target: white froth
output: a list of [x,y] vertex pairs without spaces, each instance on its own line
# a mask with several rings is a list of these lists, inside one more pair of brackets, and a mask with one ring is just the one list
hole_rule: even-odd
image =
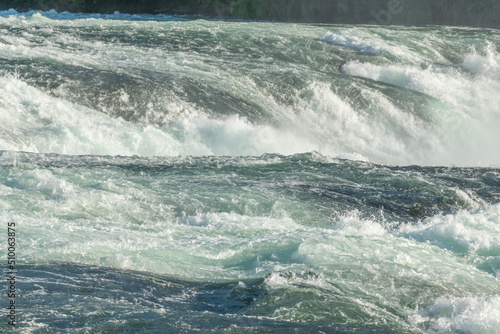
[[[46,12],[32,12],[21,14],[11,10],[0,13],[0,18],[22,30],[23,34],[9,33],[2,37],[1,57],[18,60],[29,56],[82,68],[123,71],[130,68],[161,73],[179,74],[202,85],[209,85],[242,101],[256,105],[263,117],[256,122],[241,115],[223,115],[217,110],[206,110],[183,100],[183,92],[157,97],[158,104],[140,104],[147,106],[140,121],[147,123],[168,123],[163,127],[125,122],[68,101],[70,95],[62,84],[54,96],[8,75],[1,78],[2,126],[6,134],[0,141],[0,149],[48,153],[160,156],[193,155],[260,155],[266,153],[292,154],[315,151],[329,157],[361,160],[394,165],[451,165],[496,166],[500,164],[497,147],[499,141],[500,111],[498,68],[498,52],[492,44],[479,51],[469,52],[460,64],[435,64],[433,60],[445,62],[447,58],[440,52],[440,46],[448,47],[449,42],[438,35],[429,34],[430,45],[419,55],[418,40],[419,31],[406,30],[399,35],[397,31],[383,28],[346,28],[336,32],[318,33],[324,28],[296,26],[290,32],[280,25],[231,23],[202,21],[176,22],[145,22],[148,16],[134,18],[123,14],[99,15]],[[318,74],[317,68],[296,64],[291,60],[308,50],[299,50],[289,39],[305,38],[311,44],[315,36],[321,36],[319,40],[347,47],[363,53],[358,60],[349,60],[341,67],[343,74],[362,77],[416,91],[434,97],[435,101],[427,99],[423,108],[427,118],[419,116],[415,106],[398,104],[396,96],[388,96],[384,91],[352,80],[353,96],[338,92],[336,80],[332,83],[328,74]],[[59,32],[62,26],[77,30],[99,27],[108,31],[125,29],[129,38],[178,32],[205,31],[214,39],[215,47],[231,55],[223,61],[245,62],[254,57],[256,71],[270,70],[290,73],[291,78],[307,78],[297,90],[269,91],[278,83],[271,83],[269,87],[255,79],[259,72],[248,75],[236,67],[228,66],[197,40],[174,40],[185,49],[174,52],[165,46],[173,35],[165,39],[165,45],[142,48],[126,43],[86,39],[69,31]],[[260,45],[267,37],[279,42],[274,47],[289,58],[283,63],[253,44]],[[116,108],[133,112],[135,96],[121,90],[116,96]],[[237,52],[225,44],[238,43],[238,38],[244,39]],[[231,39],[227,42],[218,43],[218,34]],[[412,36],[413,40],[403,41],[401,36]],[[304,58],[310,60],[320,54],[312,54]],[[281,99],[294,103],[280,103]],[[358,98],[369,103],[358,103]]]
[[500,274],[498,264],[500,264],[500,205],[491,205],[484,208],[471,212],[462,210],[455,214],[443,215],[434,216],[426,219],[418,225],[406,225],[401,227],[399,231],[400,235],[406,236],[422,242],[428,242],[442,248],[458,254],[466,259],[472,264],[484,268],[490,267],[489,263],[494,264],[490,269],[497,278]]
[[352,35],[347,32],[340,31],[334,33],[328,32],[319,37],[319,40],[338,45],[354,49],[364,53],[374,54],[377,55],[382,53],[387,52],[381,44],[374,41],[367,41],[360,38],[355,35]]
[[428,328],[427,332],[432,333],[455,333],[478,334],[492,334],[497,333],[500,326],[500,296],[495,296],[491,297],[450,298],[439,298],[430,309],[421,311],[408,317],[411,324]]
[[[444,149],[441,153],[427,151],[436,161],[429,160],[423,163],[440,164],[448,164],[452,162],[459,165],[469,165],[498,166],[497,144],[500,140],[500,136],[497,130],[500,125],[500,97],[497,92],[500,91],[500,81],[491,77],[491,73],[486,75],[472,76],[451,66],[443,67],[432,66],[424,68],[419,68],[408,65],[379,65],[371,63],[356,61],[351,61],[342,66],[343,72],[349,75],[358,76],[418,91],[433,97],[445,103],[446,108],[441,107],[433,112],[435,131],[422,134],[431,138],[435,135],[438,141],[430,146]],[[494,67],[493,73],[500,68],[497,63],[491,64],[487,68]],[[484,68],[479,66],[476,71],[489,72]],[[475,60],[483,64],[488,61],[481,57],[481,61]],[[419,129],[414,130],[422,132],[422,125],[418,125]],[[474,62],[466,59],[465,63]],[[477,56],[469,56],[475,59]]]

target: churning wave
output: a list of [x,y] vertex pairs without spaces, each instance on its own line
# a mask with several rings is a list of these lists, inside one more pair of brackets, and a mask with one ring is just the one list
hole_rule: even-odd
[[[500,163],[496,145],[500,140],[498,131],[500,103],[497,92],[500,87],[498,41],[494,31],[486,30],[487,39],[470,41],[468,28],[462,28],[463,38],[451,28],[404,28],[350,27],[324,33],[325,28],[300,25],[274,24],[271,30],[266,23],[161,20],[127,22],[131,17],[118,14],[97,17],[54,12],[19,15],[10,11],[2,14],[2,51],[3,75],[1,79],[4,136],[0,148],[43,153],[140,155],[144,156],[207,155],[260,155],[264,153],[292,154],[315,151],[327,156],[389,164],[496,166]],[[33,60],[29,65],[22,57],[29,51]],[[94,23],[99,23],[102,30],[97,36]]]
[[446,27],[317,26],[304,24],[207,20],[189,17],[119,14],[81,14],[9,10],[0,14],[0,222],[16,222],[18,249],[19,328],[24,332],[205,332],[254,333],[270,332],[399,333],[493,333],[499,328],[500,222],[500,131],[500,35],[497,30]]

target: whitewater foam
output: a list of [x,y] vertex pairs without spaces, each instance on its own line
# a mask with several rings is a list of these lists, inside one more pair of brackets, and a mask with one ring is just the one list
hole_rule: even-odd
[[[214,331],[301,331],[414,333],[487,332],[498,327],[500,236],[499,178],[498,169],[415,166],[396,167],[387,164],[460,164],[469,165],[498,164],[496,125],[498,86],[496,32],[477,38],[468,28],[330,27],[342,31],[324,36],[325,26],[286,23],[206,21],[172,22],[145,21],[149,16],[120,20],[125,14],[115,13],[106,18],[87,14],[40,12],[23,15],[9,11],[0,15],[0,208],[0,221],[15,221],[19,245],[17,254],[22,276],[19,287],[27,294],[22,330],[73,328],[106,332],[153,324],[172,331],[205,328]],[[364,162],[336,159],[332,157],[368,160]],[[491,50],[483,49],[486,38]]]
[[500,81],[491,77],[497,75],[495,71],[499,68],[496,62],[491,61],[491,55],[487,58],[470,55],[463,61],[461,67],[476,71],[479,75],[473,76],[460,70],[453,66],[427,66],[423,68],[419,68],[409,65],[380,65],[356,60],[348,62],[342,66],[342,71],[348,75],[352,75],[390,84],[423,93],[446,103],[434,111],[430,109],[436,132],[441,141],[440,146],[445,147],[450,155],[449,159],[460,165],[475,165],[494,166],[498,165],[496,143],[500,142],[500,138],[497,129],[500,125],[500,100],[497,93],[500,89]]
[[458,254],[466,259],[470,263],[478,267],[491,273],[496,277],[500,277],[500,205],[490,205],[472,212],[462,210],[455,214],[445,215],[439,215],[426,219],[419,224],[402,226],[399,231],[400,235],[412,238],[421,242],[428,242],[441,248]]
[[[242,23],[221,23],[207,21],[161,22],[98,20],[91,15],[75,17],[67,23],[62,19],[67,13],[31,12],[23,19],[21,14],[7,11],[1,17],[7,30],[3,37],[2,57],[7,60],[1,83],[4,135],[0,143],[0,149],[45,153],[160,156],[193,155],[260,155],[266,153],[292,154],[317,151],[324,156],[396,165],[446,165],[495,166],[499,164],[497,150],[500,102],[496,93],[500,88],[495,72],[498,54],[493,44],[483,52],[469,53],[461,63],[438,65],[432,59],[445,61],[457,55],[445,55],[441,49],[450,45],[433,30],[423,37],[432,39],[430,49],[420,54],[414,44],[422,32],[407,28],[400,34],[415,37],[410,41],[403,41],[396,30],[358,27],[320,34],[323,28],[296,25],[291,32],[278,23],[270,33],[263,22],[251,27]],[[362,53],[345,56],[345,52],[332,51],[313,37],[320,35],[320,40],[354,49]],[[30,71],[25,64],[27,53],[36,58]],[[96,38],[93,29],[103,29],[109,38]],[[270,41],[279,49],[263,48],[262,44]],[[338,61],[342,71],[327,61]]]
[[9,150],[49,153],[76,154],[127,155],[141,154],[146,156],[176,154],[180,153],[178,142],[172,139],[172,135],[152,125],[134,125],[119,119],[112,119],[105,115],[75,104],[60,99],[54,98],[39,90],[29,86],[18,79],[2,77],[0,81],[0,87],[1,95],[0,106],[3,110],[1,117],[5,133],[0,142],[0,149]]
[[463,68],[476,74],[480,74],[491,78],[496,80],[500,80],[500,53],[491,42],[487,42],[483,49],[478,51],[474,50],[466,55],[460,65]]
[[186,21],[190,19],[182,15],[172,15],[158,14],[154,15],[150,14],[129,14],[116,11],[111,14],[93,13],[74,13],[65,11],[61,12],[58,12],[54,9],[46,11],[36,10],[29,10],[31,11],[21,13],[12,8],[8,10],[0,11],[0,17],[16,19],[24,19],[33,17],[38,18],[47,18],[53,20],[69,20],[90,19],[111,20],[134,21]]
[[439,298],[431,308],[427,310],[423,310],[409,316],[409,322],[425,329],[427,333],[445,333],[488,334],[493,334],[497,332],[500,327],[500,296],[494,296],[492,297],[447,298]]
[[333,33],[328,32],[319,37],[319,40],[323,41],[337,45],[343,46],[357,50],[361,52],[370,54],[379,55],[388,51],[381,45],[377,45],[376,41],[366,41],[354,35],[354,36],[350,34],[346,31],[341,31]]

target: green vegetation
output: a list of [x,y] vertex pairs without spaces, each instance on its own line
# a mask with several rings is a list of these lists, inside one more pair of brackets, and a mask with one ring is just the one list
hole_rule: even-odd
[[33,9],[81,12],[95,12],[110,13],[117,11],[130,13],[198,14],[211,16],[307,22],[344,23],[400,24],[413,25],[439,24],[500,27],[500,1],[496,0],[0,0],[0,9],[14,8],[22,11]]

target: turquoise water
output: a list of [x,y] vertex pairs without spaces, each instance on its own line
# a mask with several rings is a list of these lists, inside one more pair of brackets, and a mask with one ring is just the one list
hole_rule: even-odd
[[[111,15],[8,11],[0,13],[0,221],[16,223],[17,259],[17,331],[33,333],[167,332],[250,333],[495,333],[500,325],[500,132],[500,35],[497,30],[447,27],[404,28],[400,27],[320,25],[262,22],[218,21],[172,16]],[[7,253],[0,254],[7,277]],[[11,330],[4,317],[0,330]]]

